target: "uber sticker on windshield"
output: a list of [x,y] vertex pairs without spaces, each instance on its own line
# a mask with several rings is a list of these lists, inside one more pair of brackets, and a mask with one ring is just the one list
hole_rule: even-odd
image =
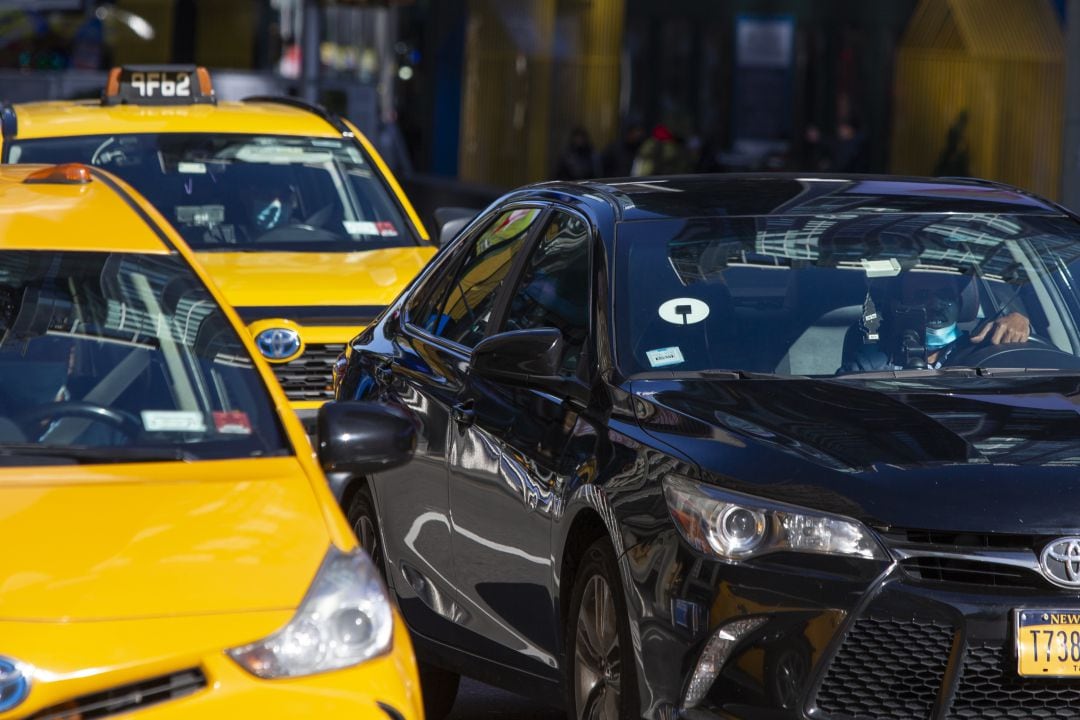
[[196,411],[145,410],[140,413],[145,430],[152,432],[205,432],[207,428],[203,414]]
[[710,308],[704,301],[694,298],[675,298],[665,302],[660,306],[658,311],[661,318],[670,323],[677,325],[688,325],[697,323],[706,319],[710,313]]
[[679,347],[674,346],[665,348],[650,350],[645,353],[652,368],[678,364],[684,362],[684,358]]

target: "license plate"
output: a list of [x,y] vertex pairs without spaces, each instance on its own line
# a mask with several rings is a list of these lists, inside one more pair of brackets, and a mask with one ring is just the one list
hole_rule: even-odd
[[1029,609],[1016,610],[1016,640],[1018,671],[1019,676],[1064,677],[1080,677],[1080,609]]

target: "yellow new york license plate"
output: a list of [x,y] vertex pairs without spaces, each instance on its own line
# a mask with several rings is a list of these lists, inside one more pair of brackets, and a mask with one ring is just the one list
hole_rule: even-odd
[[1029,609],[1015,610],[1018,671],[1019,676],[1066,677],[1080,677],[1080,609]]

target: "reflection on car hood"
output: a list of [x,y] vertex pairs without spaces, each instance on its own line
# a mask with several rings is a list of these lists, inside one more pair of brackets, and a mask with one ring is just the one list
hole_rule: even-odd
[[329,535],[311,487],[295,458],[111,465],[88,465],[0,469],[0,528],[10,545],[0,564],[0,620],[108,620],[297,608],[329,547]]
[[823,380],[651,380],[632,383],[644,429],[677,447],[731,489],[854,516],[879,524],[918,528],[951,528],[966,524],[973,529],[1031,533],[1080,526],[1074,508],[1060,499],[1072,496],[1080,484],[1080,377],[1032,377],[851,381]]
[[263,252],[238,253],[218,252],[197,253],[198,259],[225,295],[230,304],[238,307],[308,305],[352,305],[381,306],[389,304],[409,281],[420,271],[435,252],[432,246],[413,246],[347,253]]

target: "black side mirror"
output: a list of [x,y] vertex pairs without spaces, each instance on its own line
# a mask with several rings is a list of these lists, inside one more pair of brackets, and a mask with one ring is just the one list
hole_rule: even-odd
[[416,435],[413,421],[404,410],[392,406],[360,401],[328,402],[320,407],[317,416],[317,455],[325,473],[345,473],[353,476],[364,475],[387,470],[406,464],[412,458],[416,445]]
[[446,245],[467,225],[478,215],[479,211],[475,209],[462,207],[443,207],[435,210],[434,215],[440,246]]
[[503,332],[484,339],[473,350],[471,369],[480,376],[513,384],[542,389],[556,387],[563,383],[558,373],[564,352],[564,342],[561,331],[553,327]]

